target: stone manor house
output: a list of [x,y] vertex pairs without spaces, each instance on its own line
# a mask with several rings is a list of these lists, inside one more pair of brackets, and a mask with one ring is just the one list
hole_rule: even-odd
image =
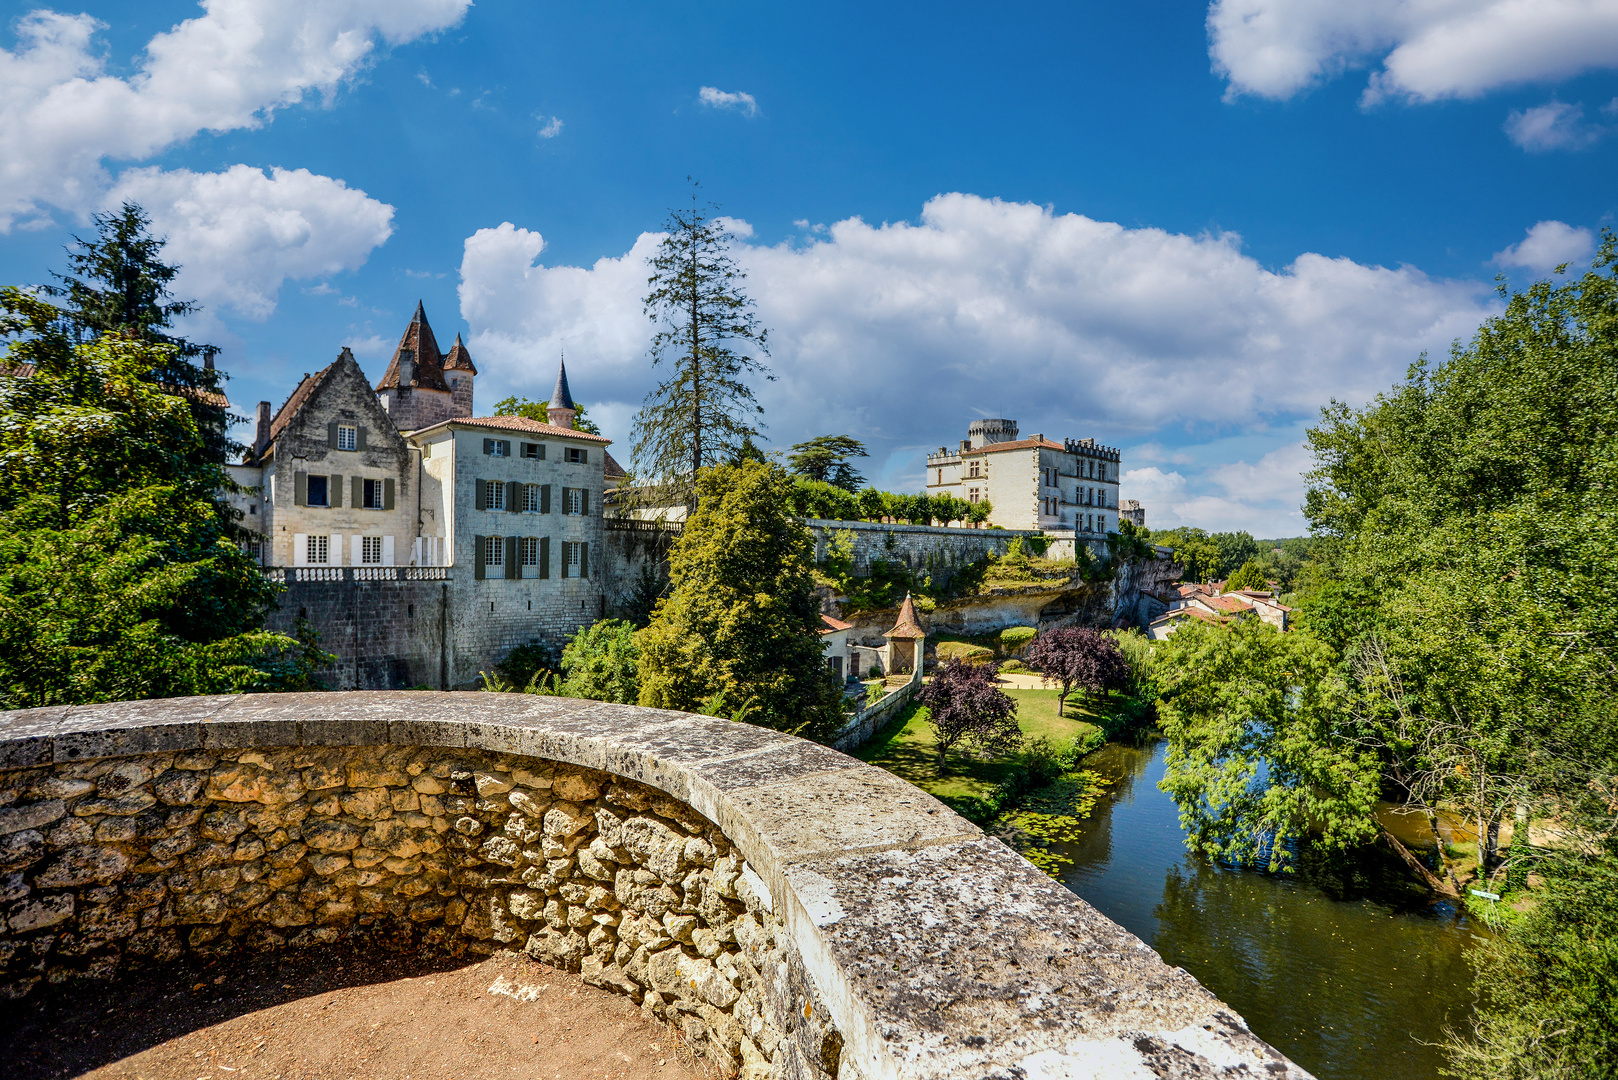
[[1094,439],[1050,441],[1042,434],[1020,440],[1016,421],[1007,419],[979,419],[969,426],[968,437],[954,449],[942,447],[927,456],[927,493],[948,493],[973,504],[986,500],[992,505],[988,524],[1016,530],[1040,530],[1071,535],[1078,541],[1101,540],[1118,530],[1120,507],[1118,492],[1121,466],[1119,450],[1098,445]]
[[330,366],[305,377],[278,411],[260,402],[255,439],[244,462],[229,469],[242,491],[232,496],[247,528],[259,535],[258,553],[266,573],[288,586],[269,626],[287,632],[303,618],[321,632],[321,645],[339,656],[335,681],[340,687],[453,686],[469,682],[519,644],[565,638],[606,613],[603,495],[611,479],[623,474],[606,452],[608,439],[572,429],[576,411],[564,367],[559,369],[545,424],[517,416],[474,416],[475,365],[459,337],[444,354],[419,303],[382,379],[373,388],[347,347]]

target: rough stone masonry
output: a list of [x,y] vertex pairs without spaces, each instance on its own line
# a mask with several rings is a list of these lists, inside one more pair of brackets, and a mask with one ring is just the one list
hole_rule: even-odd
[[677,1023],[691,1044],[744,1077],[838,1077],[842,1045],[778,919],[761,900],[762,883],[713,823],[658,790],[590,770],[477,751],[355,747],[146,755],[0,773],[0,891],[7,933],[0,941],[0,995],[22,997],[45,980],[108,979],[124,966],[202,954],[328,943],[370,926],[410,926],[412,941],[482,953],[514,948],[637,1000],[646,1013]]

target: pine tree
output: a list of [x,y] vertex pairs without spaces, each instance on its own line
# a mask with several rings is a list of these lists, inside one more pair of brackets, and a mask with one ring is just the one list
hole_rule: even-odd
[[852,457],[867,457],[868,453],[863,443],[849,436],[821,435],[793,446],[787,462],[793,471],[812,480],[827,483],[855,494],[866,484],[866,480],[850,463]]
[[752,374],[774,379],[753,352],[768,356],[767,331],[758,325],[751,301],[741,289],[745,274],[728,254],[732,236],[714,214],[718,207],[700,205],[693,189],[691,208],[671,210],[665,236],[651,262],[650,291],[644,300],[645,312],[659,327],[650,344],[653,364],[667,375],[648,395],[635,421],[637,433],[633,449],[634,473],[663,488],[666,495],[694,509],[700,470],[734,458],[744,443],[758,434],[757,419],[763,412],[746,380]]
[[229,454],[245,449],[229,441],[225,434],[232,419],[226,409],[221,388],[222,376],[211,364],[217,349],[170,333],[174,319],[201,311],[196,302],[173,300],[168,287],[181,269],[160,259],[166,240],[149,235],[150,219],[140,206],[125,202],[117,212],[93,216],[98,235],[90,240],[75,236],[75,246],[68,249],[69,270],[64,274],[54,274],[60,284],[45,287],[46,293],[64,300],[64,328],[71,339],[81,344],[111,332],[165,348],[151,354],[158,360],[150,374],[151,380],[184,395],[203,438],[201,451],[207,461],[224,462]]

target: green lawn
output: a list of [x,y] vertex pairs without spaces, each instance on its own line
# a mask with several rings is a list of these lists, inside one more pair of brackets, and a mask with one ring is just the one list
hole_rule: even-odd
[[[1005,758],[980,759],[959,747],[950,754],[946,776],[939,777],[936,760],[936,745],[926,709],[914,704],[907,706],[899,719],[878,734],[870,743],[854,752],[860,759],[882,767],[938,797],[984,796],[1009,778],[1019,761]],[[1058,747],[1065,746],[1097,729],[1092,716],[1070,698],[1065,717],[1057,717],[1057,691],[1042,689],[1008,689],[1004,691],[1018,703],[1018,724],[1029,739],[1042,736]]]

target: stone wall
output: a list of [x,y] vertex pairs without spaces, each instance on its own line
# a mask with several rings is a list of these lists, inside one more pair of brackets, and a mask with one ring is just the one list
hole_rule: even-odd
[[1047,557],[1054,559],[1074,559],[1077,544],[1090,548],[1098,558],[1106,558],[1105,539],[1077,541],[1071,530],[1059,533],[1033,530],[975,529],[814,519],[805,519],[815,541],[815,559],[824,559],[833,534],[847,529],[854,537],[854,569],[857,576],[868,576],[873,558],[903,564],[913,570],[929,570],[941,584],[955,568],[967,565],[987,554],[1003,555],[1013,538],[1042,539],[1048,543]]
[[14,996],[49,982],[108,979],[130,964],[158,964],[186,953],[319,946],[382,926],[397,938],[478,952],[515,948],[639,1000],[646,1012],[671,1019],[709,1056],[751,1080],[1137,1077],[1306,1079],[1199,984],[994,839],[898,778],[812,742],[716,718],[532,695],[367,692],[209,697],[0,713],[0,983]]
[[330,567],[266,571],[286,588],[266,622],[266,629],[292,635],[302,617],[320,634],[320,646],[338,659],[319,674],[331,689],[400,689],[423,686],[447,689],[453,620],[450,571],[442,568],[352,568]]
[[777,919],[760,901],[761,881],[713,823],[655,788],[533,758],[425,748],[351,747],[139,755],[0,773],[0,900],[9,901],[0,957],[0,997],[22,997],[42,982],[107,978],[124,966],[202,954],[331,943],[372,926],[409,927],[412,941],[475,953],[514,948],[638,1001],[645,1013],[680,1024],[688,1041],[719,1064],[741,1066],[742,1076],[764,1078],[779,1061],[788,1076],[837,1077],[841,1043]]

